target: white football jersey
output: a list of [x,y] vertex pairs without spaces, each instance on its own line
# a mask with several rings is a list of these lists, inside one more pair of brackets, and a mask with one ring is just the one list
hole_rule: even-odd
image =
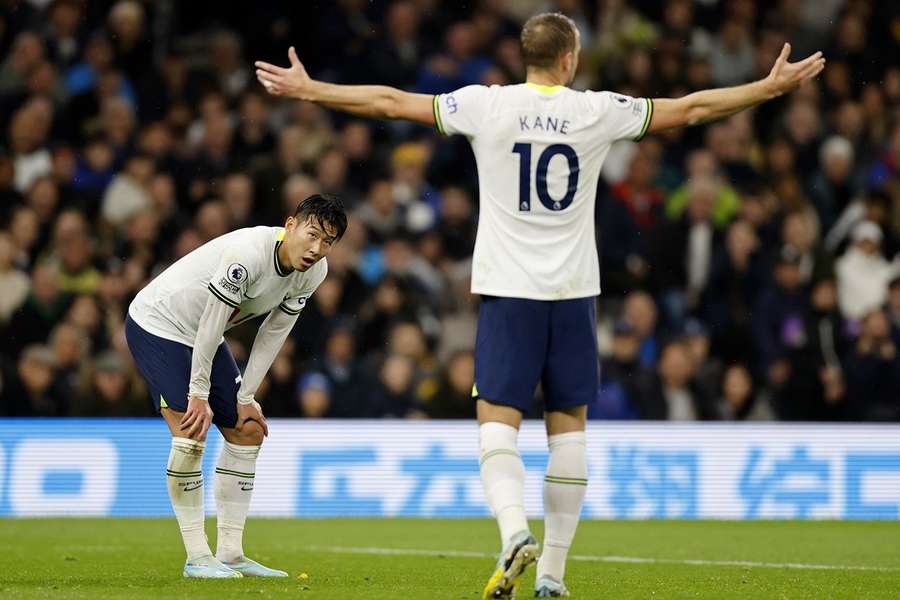
[[434,96],[435,121],[441,134],[463,134],[469,139],[477,164],[480,196],[479,219],[472,268],[472,293],[540,300],[558,300],[594,296],[600,294],[599,267],[595,238],[594,207],[600,169],[612,143],[622,139],[639,140],[646,132],[652,116],[653,102],[608,92],[579,92],[563,86],[542,86],[528,83],[508,86],[468,86],[451,93]]
[[284,228],[261,226],[236,230],[209,241],[171,265],[139,292],[129,307],[129,314],[138,325],[152,334],[193,347],[199,323],[210,294],[233,308],[225,330],[257,316],[267,314],[276,307],[288,314],[298,315],[308,299],[327,276],[327,261],[323,258],[305,272],[294,271],[284,274],[276,257],[285,234]]

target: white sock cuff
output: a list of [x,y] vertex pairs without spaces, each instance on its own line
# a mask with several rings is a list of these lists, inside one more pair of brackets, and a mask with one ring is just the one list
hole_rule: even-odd
[[171,445],[172,450],[187,455],[202,456],[205,448],[205,442],[181,437],[173,437]]
[[518,429],[505,423],[495,422],[487,422],[480,425],[479,432],[481,454],[497,449],[508,449],[517,450],[517,445]]
[[548,446],[551,451],[555,448],[569,444],[578,444],[586,446],[586,435],[584,431],[575,431],[560,434],[550,435],[548,437]]
[[254,460],[258,457],[261,447],[260,445],[239,445],[224,441],[223,451],[240,460]]

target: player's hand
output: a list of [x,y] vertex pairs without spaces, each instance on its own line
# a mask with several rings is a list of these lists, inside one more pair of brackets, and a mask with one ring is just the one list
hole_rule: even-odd
[[284,68],[261,61],[255,61],[257,78],[269,94],[276,96],[285,96],[299,99],[309,87],[312,81],[299,59],[293,46],[288,49],[288,56],[290,63],[290,68]]
[[209,405],[208,400],[192,396],[189,396],[188,406],[181,421],[180,426],[187,436],[193,438],[204,439],[211,424],[213,416],[213,413]]
[[817,52],[798,62],[794,63],[786,62],[791,51],[790,43],[785,43],[782,50],[766,80],[765,80],[777,96],[793,90],[806,81],[817,76],[823,69],[825,65],[825,59],[821,52]]
[[237,410],[238,416],[236,428],[239,432],[243,428],[244,424],[249,421],[255,421],[262,427],[264,436],[268,437],[268,427],[267,422],[263,414],[260,404],[254,400],[250,403],[245,404],[241,403],[237,403]]

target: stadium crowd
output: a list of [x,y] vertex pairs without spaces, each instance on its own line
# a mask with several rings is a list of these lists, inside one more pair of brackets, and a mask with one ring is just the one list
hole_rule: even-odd
[[[268,416],[442,418],[471,417],[476,298],[467,291],[478,210],[474,161],[467,142],[408,124],[355,121],[306,103],[273,101],[253,78],[253,59],[285,63],[287,46],[294,45],[314,77],[347,83],[382,83],[427,93],[446,92],[468,84],[505,84],[523,81],[517,31],[527,15],[557,9],[576,20],[584,50],[575,88],[608,89],[636,96],[679,96],[699,89],[737,84],[766,76],[784,40],[792,42],[794,60],[821,48],[829,64],[816,84],[730,119],[615,146],[603,167],[596,214],[603,286],[598,333],[603,356],[602,381],[590,417],[686,420],[899,420],[900,408],[900,3],[870,0],[649,0],[645,2],[557,0],[485,0],[469,3],[429,0],[228,3],[156,1],[11,0],[0,6],[0,416],[149,416],[153,409],[124,342],[123,321],[131,298],[153,275],[205,242],[237,227],[280,224],[300,200],[317,191],[339,195],[351,213],[350,228],[328,258],[330,270],[257,394]],[[251,322],[226,336],[238,361],[247,356],[256,329]]]

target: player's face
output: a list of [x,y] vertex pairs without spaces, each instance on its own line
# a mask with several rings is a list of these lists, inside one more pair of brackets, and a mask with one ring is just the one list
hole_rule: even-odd
[[290,217],[285,226],[286,232],[283,245],[286,249],[289,261],[292,268],[302,272],[306,271],[329,253],[333,245],[337,241],[333,227],[326,223],[320,223],[316,218],[310,218],[303,222],[296,218]]

